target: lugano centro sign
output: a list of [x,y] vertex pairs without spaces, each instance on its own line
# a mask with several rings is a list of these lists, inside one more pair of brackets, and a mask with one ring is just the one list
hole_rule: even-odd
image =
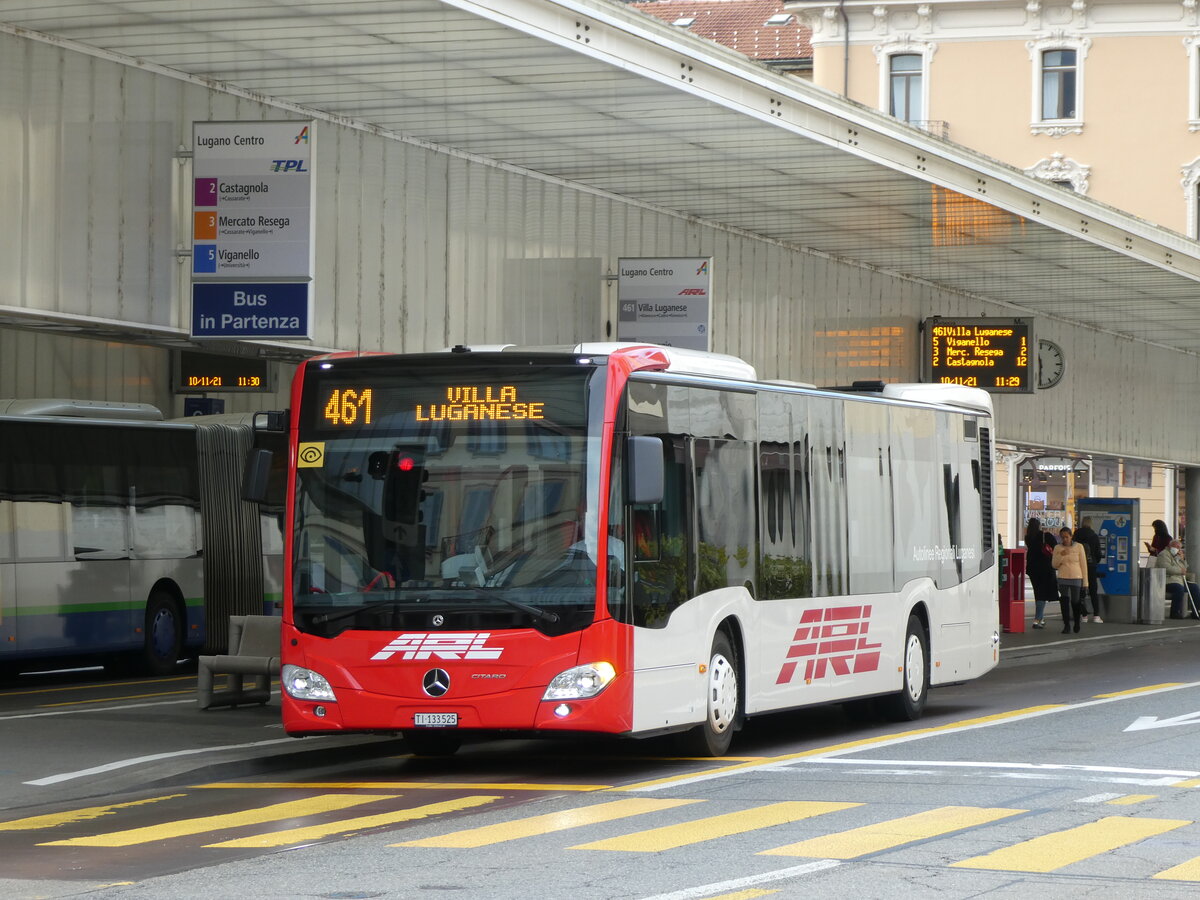
[[313,202],[312,151],[313,123],[308,120],[274,121],[197,122],[193,124],[192,338],[311,338],[311,284],[313,268]]

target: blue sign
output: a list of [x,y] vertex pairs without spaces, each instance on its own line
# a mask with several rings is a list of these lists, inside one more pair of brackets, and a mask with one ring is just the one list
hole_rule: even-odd
[[184,413],[185,417],[221,414],[225,413],[225,400],[216,398],[186,398],[184,402]]
[[193,250],[193,273],[215,273],[217,269],[217,248],[215,244],[195,244]]
[[253,283],[201,282],[192,284],[192,338],[310,338],[309,283]]

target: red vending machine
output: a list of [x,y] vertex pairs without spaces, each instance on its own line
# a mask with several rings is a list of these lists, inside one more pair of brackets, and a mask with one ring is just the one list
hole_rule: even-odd
[[1000,587],[1000,623],[1005,633],[1023,633],[1025,629],[1025,594],[1026,548],[1004,549],[1005,565],[1004,577]]

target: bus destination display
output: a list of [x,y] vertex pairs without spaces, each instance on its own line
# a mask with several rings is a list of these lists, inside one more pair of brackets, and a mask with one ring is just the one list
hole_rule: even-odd
[[957,384],[979,388],[995,393],[1032,393],[1035,385],[1034,357],[1030,353],[1032,342],[1032,324],[1030,320],[1014,318],[953,319],[934,317],[925,320],[923,331],[923,373],[926,381],[945,384]]
[[[444,398],[438,402],[418,403],[410,410],[417,422],[540,420],[545,418],[544,402],[523,400],[516,385],[456,385],[445,388]],[[373,408],[375,391],[372,387],[359,386],[333,388],[329,390],[323,403],[323,417],[328,425],[348,427],[373,424]]]
[[271,390],[267,360],[210,354],[188,351],[179,351],[176,364],[177,378],[175,386],[175,393],[234,392],[267,392]]

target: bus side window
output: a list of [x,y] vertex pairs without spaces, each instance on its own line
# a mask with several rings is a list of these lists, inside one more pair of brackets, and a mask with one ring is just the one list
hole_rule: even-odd
[[636,562],[649,561],[657,561],[660,557],[660,550],[659,531],[657,517],[653,508],[635,508],[632,514],[635,558]]
[[[689,518],[686,487],[688,475],[685,440],[678,436],[663,436],[666,463],[663,503],[647,507],[634,507],[633,514],[634,562],[632,600],[633,624],[644,627],[665,628],[672,611],[685,602],[689,594],[690,577],[688,568]],[[645,549],[651,556],[643,557],[638,522],[639,516],[650,529]]]

